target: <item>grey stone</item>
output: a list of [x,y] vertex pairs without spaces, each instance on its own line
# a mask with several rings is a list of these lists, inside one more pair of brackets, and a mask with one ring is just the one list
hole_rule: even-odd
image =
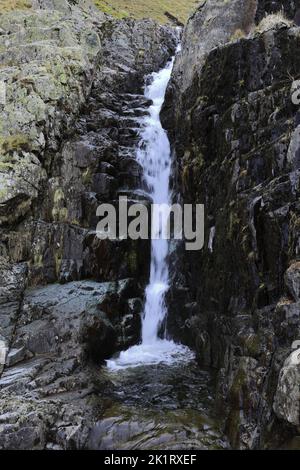
[[113,192],[116,186],[116,182],[115,178],[107,174],[103,173],[98,173],[94,175],[92,187],[92,191],[94,192],[101,197],[103,197],[108,198]]
[[285,283],[289,294],[291,295],[295,302],[299,301],[300,299],[300,262],[296,263],[293,263],[290,267],[286,272],[285,277]]
[[277,416],[282,419],[295,426],[299,426],[300,422],[300,348],[291,354],[285,362],[280,374],[276,393],[274,401],[274,410]]
[[6,361],[6,365],[7,367],[11,367],[18,363],[23,361],[25,357],[26,353],[26,351],[24,347],[20,347],[22,348],[14,348],[10,350],[7,356]]

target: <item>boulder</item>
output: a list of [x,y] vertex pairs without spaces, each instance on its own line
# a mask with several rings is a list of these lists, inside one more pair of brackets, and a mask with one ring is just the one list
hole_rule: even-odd
[[280,374],[277,389],[274,400],[274,410],[277,416],[288,423],[297,427],[300,423],[300,349],[296,349],[286,360]]
[[86,357],[96,363],[100,363],[102,360],[110,358],[116,350],[116,332],[113,326],[103,313],[102,313],[97,304],[92,304],[87,306],[87,312],[81,321],[79,333],[79,340],[83,345],[84,353]]
[[300,262],[296,262],[291,265],[287,271],[285,275],[285,282],[287,290],[289,294],[293,299],[296,302],[300,300]]

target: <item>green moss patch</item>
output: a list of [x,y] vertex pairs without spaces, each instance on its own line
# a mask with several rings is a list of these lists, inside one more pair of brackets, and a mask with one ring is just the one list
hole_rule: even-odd
[[190,15],[196,8],[199,2],[194,0],[95,0],[95,4],[100,10],[117,18],[131,17],[136,19],[151,18],[163,24],[170,22],[165,14],[167,12],[175,17],[184,24]]

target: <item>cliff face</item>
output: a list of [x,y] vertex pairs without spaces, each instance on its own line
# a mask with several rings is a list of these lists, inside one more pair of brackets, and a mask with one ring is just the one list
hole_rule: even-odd
[[133,200],[140,197],[134,191],[140,186],[141,170],[134,157],[134,150],[138,136],[138,118],[146,113],[149,103],[143,98],[143,85],[146,74],[163,67],[177,46],[173,28],[159,26],[153,21],[117,21],[100,13],[87,2],[46,1],[38,0],[32,10],[8,13],[0,16],[1,97],[0,112],[0,331],[0,447],[5,449],[84,448],[91,428],[101,414],[102,398],[98,395],[100,376],[96,368],[99,361],[138,341],[140,333],[140,313],[143,307],[143,287],[148,278],[149,242],[133,243],[129,241],[111,242],[98,240],[95,233],[97,221],[96,210],[100,203],[114,201],[120,193]]
[[300,172],[299,105],[292,103],[292,84],[300,75],[300,29],[280,22],[273,28],[263,31],[256,27],[254,20],[273,9],[280,10],[283,4],[291,18],[299,5],[295,2],[258,2],[257,9],[253,9],[253,2],[236,2],[225,3],[206,1],[190,19],[183,33],[182,50],[177,60],[162,116],[165,127],[169,130],[175,153],[175,185],[184,202],[203,203],[206,211],[205,248],[197,254],[180,251],[169,302],[173,313],[169,318],[169,328],[175,335],[195,348],[201,363],[218,369],[218,405],[227,415],[225,430],[235,448],[247,448],[277,446],[296,434],[299,427],[299,384],[300,374],[299,351],[293,352],[293,342],[300,339],[300,301],[299,292],[300,228],[299,181]]

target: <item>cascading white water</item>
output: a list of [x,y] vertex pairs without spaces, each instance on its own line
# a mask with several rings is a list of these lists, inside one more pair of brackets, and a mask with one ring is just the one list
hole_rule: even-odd
[[[121,353],[116,360],[107,361],[108,368],[115,369],[138,366],[143,364],[170,363],[179,358],[191,359],[191,353],[189,349],[166,339],[159,339],[159,331],[167,314],[167,309],[165,303],[165,295],[169,287],[169,269],[167,260],[169,249],[169,241],[158,237],[159,233],[152,232],[152,247],[150,281],[146,291],[146,299],[142,327],[142,344],[133,347]],[[143,119],[143,130],[141,134],[141,142],[137,151],[137,158],[144,170],[144,176],[152,199],[154,204],[168,204],[172,201],[169,185],[171,166],[171,152],[169,140],[160,120],[160,112],[163,104],[168,83],[170,79],[174,61],[174,58],[164,69],[157,73],[152,74],[151,84],[145,88],[145,97],[152,100],[153,104],[149,110],[150,115]],[[163,224],[168,224],[168,213],[162,219]],[[159,227],[156,220],[152,220],[153,227]],[[161,226],[160,234],[165,227]]]
[[[169,185],[171,165],[171,156],[170,144],[166,133],[162,127],[160,120],[160,113],[164,100],[166,89],[170,78],[173,65],[173,59],[169,65],[158,73],[153,75],[153,80],[150,86],[146,87],[145,94],[147,98],[152,100],[153,104],[150,108],[150,116],[145,119],[145,126],[142,135],[142,143],[138,151],[137,158],[143,167],[144,171],[144,176],[152,198],[153,204],[157,204],[170,203],[170,198]],[[146,300],[145,309],[142,327],[142,340],[143,344],[152,344],[157,341],[158,331],[167,313],[164,298],[169,285],[169,272],[167,260],[169,244],[168,240],[158,239],[160,234],[159,229],[164,227],[159,227],[159,223],[155,225],[157,221],[153,219],[152,228],[156,227],[156,232],[152,231],[152,240],[150,282],[146,292]],[[161,222],[167,225],[167,213]]]

